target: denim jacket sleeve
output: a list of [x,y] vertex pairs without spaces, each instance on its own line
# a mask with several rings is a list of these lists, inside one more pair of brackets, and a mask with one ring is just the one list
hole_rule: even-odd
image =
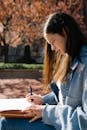
[[54,93],[52,92],[49,93],[43,96],[42,97],[44,104],[47,104],[45,103],[52,105],[56,105],[57,103],[56,97]]
[[72,106],[68,104],[66,104],[62,106],[58,105],[60,104],[56,105],[46,105],[45,109],[44,107],[42,118],[43,120],[46,124],[53,125],[56,129],[57,130],[87,130],[87,63],[85,66],[84,64],[84,68],[81,76],[82,81],[80,81],[83,88],[82,95],[82,104],[75,107],[75,108]]

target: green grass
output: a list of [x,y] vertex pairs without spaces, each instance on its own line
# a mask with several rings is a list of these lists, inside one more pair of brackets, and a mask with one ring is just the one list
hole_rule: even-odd
[[43,64],[29,64],[15,63],[0,63],[0,69],[43,69]]

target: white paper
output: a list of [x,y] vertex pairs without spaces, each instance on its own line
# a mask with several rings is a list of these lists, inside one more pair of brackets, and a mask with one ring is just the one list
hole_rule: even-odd
[[0,111],[14,110],[23,110],[30,106],[31,106],[31,102],[30,104],[26,99],[27,98],[14,98],[12,99],[0,99]]

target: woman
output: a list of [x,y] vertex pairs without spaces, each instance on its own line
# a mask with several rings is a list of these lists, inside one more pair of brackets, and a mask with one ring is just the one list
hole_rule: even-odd
[[28,119],[11,119],[1,118],[0,123],[1,130],[33,130],[38,129],[55,130],[86,130],[87,128],[87,42],[78,25],[72,17],[64,13],[61,13],[57,12],[59,13],[54,13],[49,16],[45,24],[44,31],[44,38],[45,38],[47,42],[45,46],[44,67],[44,82],[45,86],[49,86],[52,88],[52,92],[42,97],[34,94],[34,95],[29,96],[28,94],[27,98],[30,102],[33,99],[34,104],[30,107],[25,110],[24,110],[27,116],[31,114],[31,110],[34,116],[28,123]]

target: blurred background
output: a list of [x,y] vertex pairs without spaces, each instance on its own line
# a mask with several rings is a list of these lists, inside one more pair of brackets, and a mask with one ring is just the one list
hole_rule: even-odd
[[29,92],[29,88],[30,84],[33,88],[33,91],[38,94],[45,94],[42,90],[43,86],[42,81],[43,58],[44,49],[44,45],[45,41],[43,37],[43,30],[44,24],[49,14],[57,11],[61,11],[71,15],[72,16],[76,19],[80,26],[85,36],[87,37],[87,0],[0,0],[0,98],[7,98],[24,97]]
[[43,29],[44,23],[48,15],[56,11],[60,11],[65,12],[73,16],[77,21],[80,25],[86,37],[87,35],[87,0],[0,0],[0,62],[9,63],[13,63],[11,62],[18,63],[28,63],[26,64],[35,63],[42,63],[43,61],[43,53],[44,43],[45,41],[43,37]]

